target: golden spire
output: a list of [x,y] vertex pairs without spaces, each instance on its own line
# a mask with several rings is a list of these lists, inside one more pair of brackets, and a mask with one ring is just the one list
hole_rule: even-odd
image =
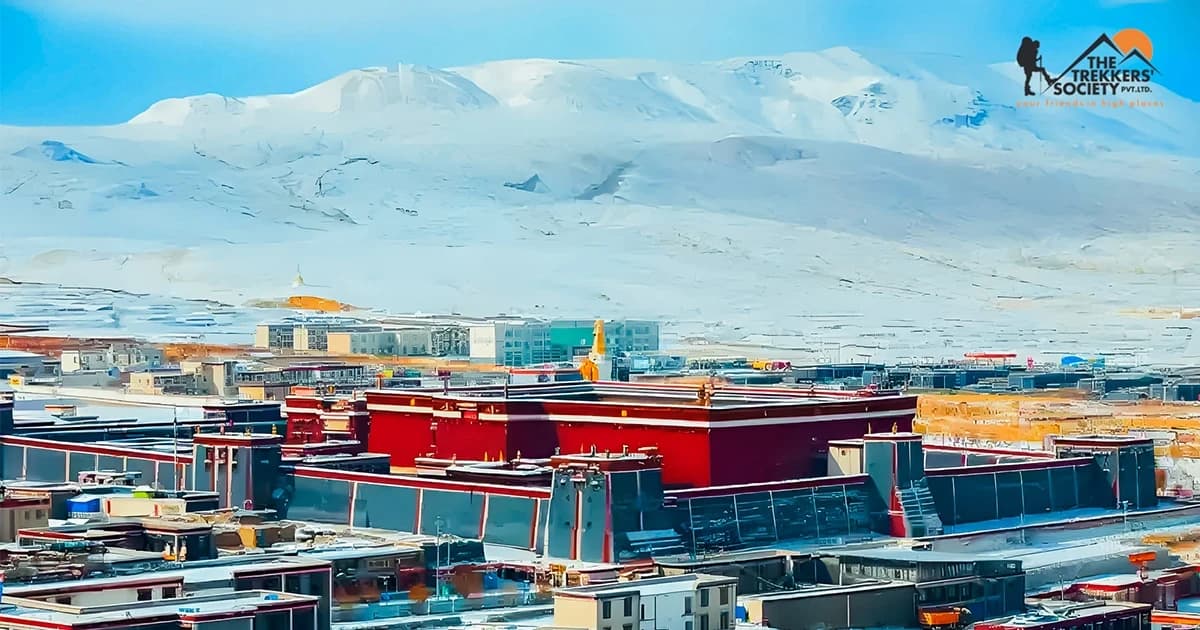
[[606,344],[604,326],[604,320],[598,318],[594,323],[592,354],[596,356],[601,357],[606,354]]

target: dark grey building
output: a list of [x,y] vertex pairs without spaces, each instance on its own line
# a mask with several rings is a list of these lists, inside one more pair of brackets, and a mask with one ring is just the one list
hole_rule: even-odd
[[995,560],[982,560],[973,555],[895,548],[878,548],[831,553],[820,559],[828,573],[826,581],[841,584],[852,584],[885,580],[915,583],[917,608],[953,606],[969,609],[976,620],[998,617],[1024,611],[1025,576],[1021,561],[1007,559]]
[[851,585],[818,585],[805,587],[798,590],[747,597],[740,599],[751,622],[782,630],[808,630],[812,628],[846,628],[917,627],[917,615],[915,603],[917,595],[916,585],[910,583],[887,581],[865,581]]

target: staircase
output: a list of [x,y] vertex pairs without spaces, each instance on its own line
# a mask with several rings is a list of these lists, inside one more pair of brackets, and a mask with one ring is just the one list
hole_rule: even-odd
[[930,490],[925,479],[921,478],[915,481],[908,487],[897,488],[897,494],[903,513],[909,537],[919,537],[939,535],[944,534],[944,526],[939,516]]

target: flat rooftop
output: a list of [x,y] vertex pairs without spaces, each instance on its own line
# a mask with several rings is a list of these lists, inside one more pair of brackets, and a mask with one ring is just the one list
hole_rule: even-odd
[[1103,615],[1120,614],[1138,610],[1149,612],[1152,607],[1148,604],[1115,601],[1111,602],[1094,601],[1090,602],[1063,602],[1047,601],[1040,604],[1042,610],[1006,618],[988,621],[979,625],[985,628],[1019,628],[1024,627],[1037,628],[1064,621],[1092,618]]
[[[842,402],[867,397],[860,392],[812,389],[784,388],[762,388],[718,386],[713,392],[710,404],[704,405],[699,398],[700,386],[656,383],[595,382],[578,381],[563,383],[546,383],[515,385],[491,385],[450,389],[446,392],[439,388],[379,389],[366,391],[368,395],[417,396],[470,403],[479,401],[576,403],[676,407],[705,407],[731,409],[760,408],[764,406],[788,406]],[[894,392],[877,392],[872,397],[893,397],[899,394]]]
[[744,600],[774,601],[820,597],[836,594],[868,592],[893,589],[916,588],[912,582],[877,580],[868,580],[845,585],[825,584],[817,584],[801,585],[792,590],[751,595],[739,595],[738,600]]
[[280,571],[293,570],[316,569],[328,566],[326,559],[278,553],[274,554],[228,556],[211,560],[189,561],[173,568],[168,564],[163,564],[164,569],[143,571],[136,574],[43,582],[26,583],[10,582],[5,585],[4,596],[23,597],[49,592],[70,591],[90,591],[127,586],[133,581],[148,581],[163,582],[182,579],[185,585],[197,585],[232,581],[235,572],[269,570],[277,567]]
[[289,607],[296,605],[317,605],[320,599],[314,596],[268,591],[242,591],[236,592],[165,599],[145,602],[132,601],[106,605],[81,607],[28,600],[6,594],[6,601],[13,605],[0,608],[0,624],[11,623],[41,626],[50,624],[69,627],[73,626],[126,627],[155,620],[181,616],[194,617],[240,613],[250,617],[262,608]]
[[1011,558],[994,558],[984,557],[977,553],[967,553],[945,552],[906,548],[893,547],[882,547],[825,551],[825,555],[850,558],[859,558],[900,562],[933,562],[952,563],[975,562],[981,560],[1003,560]]
[[732,577],[714,576],[701,573],[693,573],[683,575],[662,577],[646,578],[628,582],[622,582],[599,584],[560,589],[556,591],[556,595],[570,597],[593,598],[609,596],[617,596],[623,593],[635,593],[651,590],[661,591],[665,590],[669,591],[691,589],[701,586],[724,584],[735,584],[738,580]]

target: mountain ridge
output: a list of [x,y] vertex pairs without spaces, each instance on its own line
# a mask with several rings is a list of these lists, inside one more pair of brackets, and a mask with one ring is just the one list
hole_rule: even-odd
[[[408,65],[352,70],[292,94],[236,97],[209,95],[161,100],[125,124],[216,128],[260,124],[269,116],[309,116],[314,120],[416,110],[464,115],[480,108],[519,113],[590,114],[621,116],[651,123],[707,124],[737,130],[830,140],[862,142],[895,150],[921,152],[962,142],[964,137],[977,146],[1014,150],[1044,145],[1115,146],[1197,155],[1190,115],[1200,116],[1200,105],[1155,86],[1156,93],[1179,112],[1094,111],[1021,111],[1011,105],[1020,98],[1019,69],[1013,64],[977,65],[956,56],[907,55],[883,51],[860,52],[841,46],[817,52],[788,53],[774,57],[740,57],[711,62],[677,63],[633,59],[583,60],[516,59],[442,69]],[[889,110],[842,112],[834,102],[877,97],[889,94]],[[939,125],[976,128],[976,135],[939,139]]]
[[[1017,108],[1023,77],[1015,64],[980,65],[959,57],[839,49],[708,62],[512,60],[445,69],[414,67],[356,69],[292,94],[232,98],[213,94],[157,102],[129,123],[104,127],[6,128],[0,138],[1,276],[236,302],[288,294],[295,267],[342,302],[395,309],[575,315],[602,312],[688,321],[689,334],[729,339],[761,334],[886,339],[889,353],[920,343],[1004,346],[1026,332],[1052,345],[1087,335],[1117,348],[1137,328],[1115,314],[1126,308],[1200,302],[1200,251],[1183,235],[1200,231],[1200,200],[1195,189],[1196,104],[1163,91],[1164,107],[1139,111]],[[934,340],[895,337],[898,320]],[[853,322],[828,323],[829,313],[848,313]]]

